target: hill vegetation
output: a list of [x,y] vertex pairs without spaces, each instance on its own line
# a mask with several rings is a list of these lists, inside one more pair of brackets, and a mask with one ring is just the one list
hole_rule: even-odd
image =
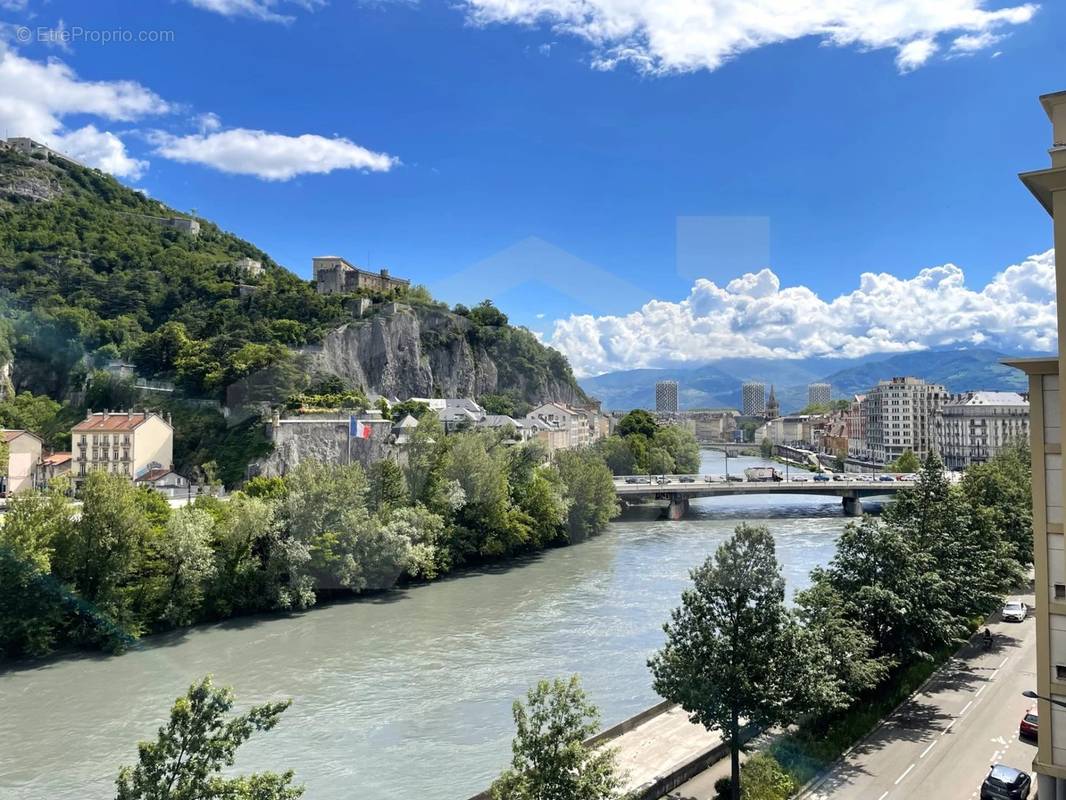
[[[176,462],[185,472],[213,451],[225,483],[242,478],[247,461],[268,447],[254,420],[236,425],[220,409],[253,401],[292,405],[292,398],[320,394],[324,386],[357,396],[378,391],[341,375],[313,374],[299,348],[321,341],[331,330],[352,319],[345,295],[317,295],[312,284],[285,269],[253,245],[201,218],[196,236],[168,226],[167,220],[187,217],[101,173],[59,160],[37,159],[0,148],[0,364],[13,364],[11,389],[58,403],[51,416],[30,427],[53,446],[63,447],[70,421],[89,408],[147,407],[173,413],[176,423]],[[505,315],[486,301],[472,308],[456,307],[454,314],[419,286],[387,293],[358,292],[378,304],[391,300],[456,319],[473,352],[493,358],[497,367],[497,393],[518,408],[550,398],[530,396],[546,387],[564,386],[581,395],[565,357],[541,345],[529,331],[510,326]],[[116,358],[135,365],[138,376],[171,382],[174,393],[139,392],[131,380],[118,380],[100,369]],[[31,402],[22,397],[17,408],[0,408],[5,425]],[[240,265],[243,258],[261,262],[262,273],[251,274]]]

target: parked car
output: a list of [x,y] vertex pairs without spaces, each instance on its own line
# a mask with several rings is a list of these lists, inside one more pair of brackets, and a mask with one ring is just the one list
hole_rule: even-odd
[[891,475],[883,474],[878,477],[878,481],[889,482],[894,482],[895,478]]
[[1039,728],[1037,707],[1033,706],[1028,709],[1024,715],[1019,725],[1019,738],[1029,739],[1035,741],[1038,737],[1038,728]]
[[1031,790],[1031,778],[1026,772],[1001,764],[997,764],[992,766],[981,787],[980,794],[981,800],[1027,800]]
[[830,481],[829,475],[822,473],[818,473],[813,476],[813,481],[826,482]]
[[1018,601],[1009,601],[1002,607],[1001,616],[1004,621],[1015,622],[1022,622],[1027,618],[1028,608],[1025,603]]

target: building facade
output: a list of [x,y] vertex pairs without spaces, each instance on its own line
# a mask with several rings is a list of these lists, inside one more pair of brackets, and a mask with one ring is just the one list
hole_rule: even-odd
[[349,293],[361,289],[382,292],[409,288],[410,280],[392,277],[387,269],[383,269],[378,272],[372,272],[360,269],[338,256],[321,256],[312,258],[313,277],[317,294]]
[[171,469],[173,464],[173,429],[168,421],[157,414],[145,411],[139,412],[90,412],[85,419],[72,428],[73,476],[75,483],[81,483],[90,471],[99,470],[125,475],[132,479],[139,478],[151,470]]
[[938,384],[929,384],[919,378],[909,377],[896,377],[882,381],[867,393],[864,407],[867,445],[870,459],[876,463],[888,464],[909,450],[921,459],[936,448],[936,421],[941,405],[949,398],[946,389]]
[[813,383],[808,385],[808,405],[827,406],[831,403],[831,385],[828,383]]
[[978,391],[952,396],[943,403],[936,421],[936,444],[941,458],[949,469],[960,470],[973,464],[984,463],[1010,444],[1027,440],[1029,433],[1029,402],[1024,396],[1011,392],[992,392]]
[[749,417],[760,416],[766,411],[766,401],[765,384],[753,381],[742,383],[741,392],[741,405],[742,415]]
[[679,409],[678,396],[678,382],[673,380],[665,380],[656,382],[655,392],[656,412],[658,413],[677,414]]
[[[1037,754],[1033,762],[1039,798],[1066,798],[1066,708],[1059,704],[1066,704],[1066,547],[1064,543],[1064,475],[1062,467],[1062,420],[1066,412],[1066,395],[1060,389],[1060,377],[1066,367],[1061,350],[1057,357],[1007,362],[1027,373],[1029,378],[1030,422],[1036,615],[1036,653],[1035,676],[1040,718]],[[1022,174],[1021,179],[1053,219],[1054,246],[1059,254],[1066,252],[1066,91],[1040,97],[1042,104],[1052,123],[1051,168]],[[1066,298],[1066,274],[1056,269],[1056,297]],[[1066,330],[1066,304],[1056,302],[1058,330]]]
[[769,396],[766,404],[765,415],[767,419],[774,419],[780,416],[780,408],[779,403],[776,397],[774,386],[771,385]]
[[5,429],[0,432],[8,450],[8,461],[5,472],[0,476],[0,488],[5,495],[10,495],[18,492],[31,490],[37,487],[42,479],[43,453],[43,442],[40,437],[28,431]]

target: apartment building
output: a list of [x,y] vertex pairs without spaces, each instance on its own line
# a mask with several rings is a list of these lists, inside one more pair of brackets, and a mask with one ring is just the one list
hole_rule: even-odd
[[43,442],[40,437],[28,431],[17,429],[2,429],[0,433],[8,451],[6,469],[0,477],[0,490],[5,496],[35,488],[41,482]]
[[1013,392],[976,391],[952,396],[942,404],[936,423],[936,446],[941,458],[949,469],[960,470],[972,464],[984,463],[1010,444],[1027,439],[1029,434],[1029,401],[1021,395]]
[[828,406],[831,401],[831,384],[822,382],[817,383],[812,383],[808,385],[808,405],[815,406]]
[[80,483],[90,471],[98,469],[127,476],[132,479],[138,479],[151,470],[170,469],[173,464],[173,429],[168,421],[157,414],[145,411],[94,412],[90,410],[85,419],[73,427],[71,432],[74,467],[71,472],[76,483]]
[[673,380],[665,380],[656,382],[655,393],[656,412],[662,414],[677,414],[679,409],[678,396],[678,382]]
[[[1012,361],[1006,363],[1024,371],[1029,377],[1030,422],[1036,614],[1036,651],[1035,680],[1039,703],[1040,732],[1033,767],[1036,774],[1039,798],[1066,798],[1066,697],[1066,548],[1064,544],[1064,477],[1062,467],[1062,422],[1066,397],[1060,390],[1060,377],[1065,367],[1061,351],[1058,357]],[[1021,174],[1020,178],[1052,218],[1054,243],[1057,253],[1066,253],[1066,91],[1040,97],[1041,102],[1052,123],[1051,168]],[[1056,297],[1066,298],[1066,274],[1056,269]],[[1058,330],[1066,330],[1066,307],[1060,301],[1057,305]]]
[[922,459],[936,447],[936,420],[940,407],[948,399],[948,393],[943,385],[931,384],[915,377],[895,377],[882,381],[867,393],[864,405],[867,446],[870,458],[876,463],[887,464],[909,450]]
[[741,405],[742,415],[747,417],[762,416],[766,409],[766,403],[765,384],[754,381],[750,381],[742,384],[741,391]]

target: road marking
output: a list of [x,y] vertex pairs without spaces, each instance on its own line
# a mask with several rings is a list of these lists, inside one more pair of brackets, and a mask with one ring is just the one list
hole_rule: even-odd
[[988,679],[989,682],[994,681],[998,673],[1000,668],[997,667],[990,675]]
[[937,740],[933,740],[924,750],[921,754],[919,758],[923,758],[926,756],[936,743]]
[[975,697],[979,696],[981,693],[986,687],[987,686],[983,685],[977,689],[975,693]]
[[994,743],[1002,745],[1006,745],[1008,743],[1001,736],[989,740]]
[[886,791],[877,799],[880,800],[885,800],[889,793],[890,792]]
[[915,765],[913,762],[895,781],[895,785],[897,785],[914,769]]
[[1006,664],[1009,659],[1009,657],[1005,657],[997,669],[1001,669],[1002,667],[1006,665]]
[[946,734],[950,731],[956,720],[957,719],[952,719],[943,730],[940,735],[942,736]]
[[960,712],[958,716],[960,717],[964,715],[972,705],[973,701],[971,700],[966,704]]

